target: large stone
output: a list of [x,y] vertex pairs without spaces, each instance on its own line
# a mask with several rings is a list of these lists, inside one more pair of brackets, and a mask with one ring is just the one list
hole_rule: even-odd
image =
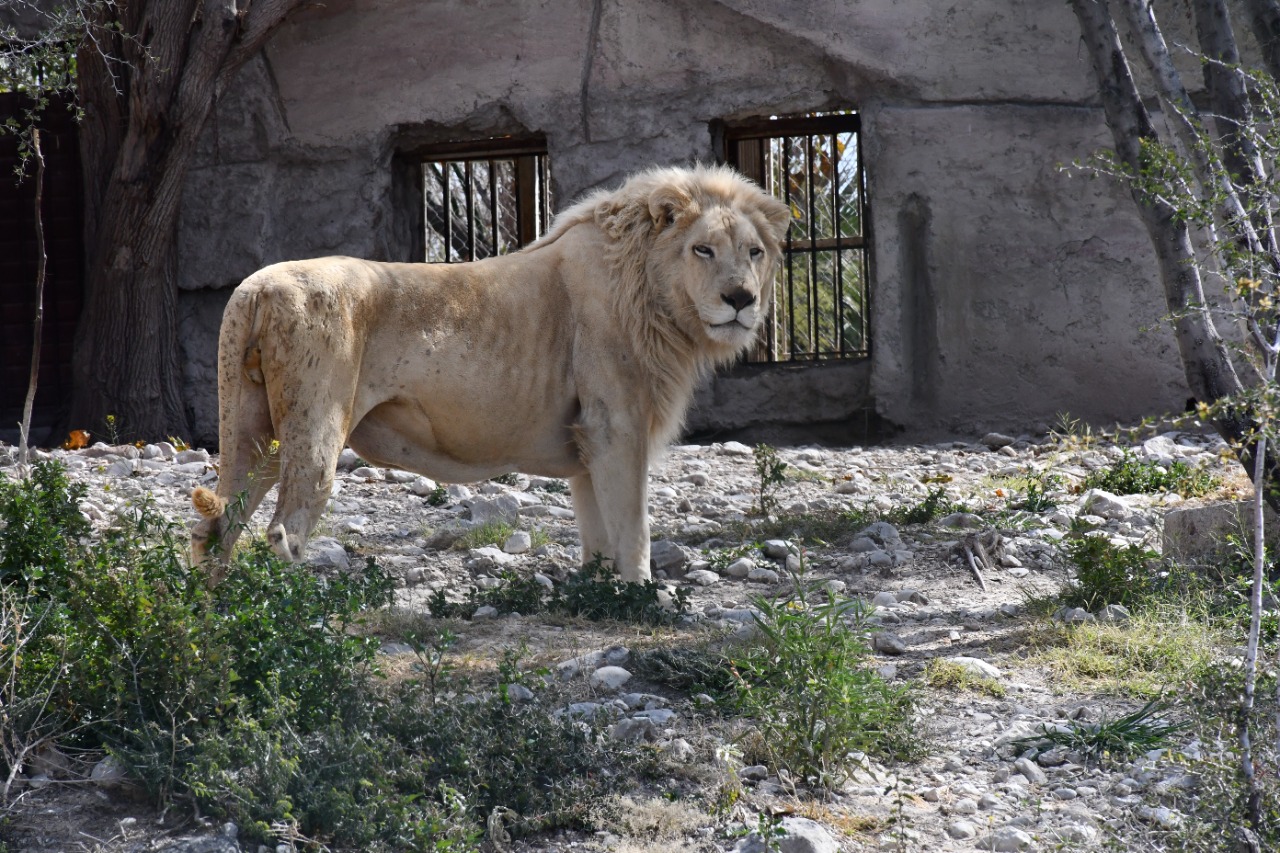
[[471,519],[474,524],[481,525],[491,523],[503,523],[514,526],[519,520],[520,505],[518,500],[507,494],[502,494],[490,499],[484,499],[478,498],[473,500],[470,507]]
[[805,818],[790,816],[783,819],[779,827],[782,832],[777,836],[767,839],[755,833],[742,840],[734,849],[738,853],[810,853],[839,853],[840,848],[838,843],[826,829],[815,821]]
[[682,547],[676,543],[669,540],[660,540],[652,543],[650,547],[650,564],[653,571],[664,571],[671,575],[680,572],[689,562],[689,556]]
[[[1214,503],[1203,506],[1172,509],[1165,513],[1163,539],[1164,556],[1179,562],[1191,564],[1213,562],[1233,547],[1229,540],[1233,537],[1251,542],[1254,529],[1254,513],[1252,501]],[[1264,531],[1269,547],[1274,548],[1280,545],[1280,518],[1268,507],[1264,507]]]
[[1081,513],[1096,515],[1106,519],[1122,520],[1132,515],[1134,511],[1131,505],[1126,499],[1101,489],[1091,489],[1084,496],[1081,502]]

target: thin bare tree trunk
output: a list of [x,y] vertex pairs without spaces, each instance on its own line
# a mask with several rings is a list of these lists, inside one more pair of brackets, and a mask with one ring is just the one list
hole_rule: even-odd
[[[1238,395],[1244,388],[1209,310],[1188,225],[1168,203],[1144,195],[1136,185],[1130,190],[1155,250],[1166,301],[1189,388],[1198,400],[1210,402]],[[1107,125],[1111,129],[1118,161],[1134,175],[1141,174],[1144,164],[1143,143],[1159,143],[1159,137],[1134,82],[1114,22],[1105,0],[1068,0],[1077,17],[1098,85]],[[1235,450],[1246,471],[1252,475],[1256,447],[1255,422],[1244,412],[1227,412],[1215,417],[1214,427]],[[1280,461],[1273,452],[1266,460],[1269,483],[1280,479]],[[1268,505],[1280,512],[1280,496],[1267,491]]]
[[42,350],[43,300],[47,261],[43,225],[43,185],[45,165],[42,151],[39,128],[31,129],[31,151],[36,164],[34,179],[34,218],[37,252],[37,265],[35,287],[35,306],[33,322],[33,344],[28,387],[24,404],[23,415],[20,431],[19,460],[24,469],[30,464],[29,451],[29,434]]

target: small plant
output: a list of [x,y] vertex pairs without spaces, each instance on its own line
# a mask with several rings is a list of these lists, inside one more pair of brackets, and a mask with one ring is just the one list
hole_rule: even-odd
[[913,702],[907,689],[889,685],[870,668],[864,605],[855,600],[833,597],[823,603],[816,600],[820,594],[799,584],[792,596],[755,599],[760,639],[730,655],[738,680],[732,697],[739,711],[757,720],[759,746],[769,763],[824,786],[839,785],[851,772],[850,753],[857,751],[900,759],[918,754],[920,743],[912,728]]
[[491,478],[491,482],[510,487],[516,486],[519,482],[517,473],[510,472]]
[[425,499],[428,504],[435,507],[443,506],[449,503],[450,497],[445,487],[441,485],[437,485],[426,497]]
[[886,520],[898,524],[924,524],[944,515],[966,510],[966,507],[949,499],[943,487],[928,490],[925,498],[915,505],[895,509],[885,515]]
[[1063,412],[1057,415],[1054,426],[1050,429],[1050,436],[1059,444],[1072,449],[1083,449],[1093,446],[1097,440],[1091,426],[1079,418],[1074,418],[1069,413]]
[[1193,467],[1181,461],[1174,461],[1166,468],[1152,461],[1142,461],[1127,451],[1108,468],[1090,474],[1081,485],[1082,490],[1097,488],[1119,494],[1143,494],[1165,492],[1175,492],[1184,497],[1197,497],[1208,493],[1218,485],[1218,480],[1203,467]]
[[549,479],[536,488],[537,489],[552,494],[564,494],[569,492],[569,488],[568,483],[563,480],[555,479]]
[[605,559],[598,556],[554,590],[547,590],[531,576],[525,577],[513,571],[503,571],[496,586],[486,589],[473,590],[463,602],[449,601],[441,589],[434,592],[427,605],[436,618],[470,618],[479,606],[491,605],[501,612],[518,612],[526,615],[541,612],[550,612],[596,620],[613,620],[655,625],[671,623],[688,611],[688,591],[678,589],[664,602],[665,591],[658,582],[632,583],[621,581]]
[[1063,605],[1082,607],[1092,612],[1109,604],[1118,604],[1130,607],[1147,601],[1155,587],[1155,578],[1152,566],[1160,557],[1155,552],[1137,545],[1116,546],[1104,537],[1086,535],[1068,540],[1066,555],[1076,568],[1076,576],[1062,591],[1060,600]]
[[924,680],[930,686],[940,690],[951,691],[961,690],[983,694],[996,698],[1002,698],[1007,694],[1004,685],[993,679],[980,676],[961,665],[944,659],[934,659],[927,663],[924,672]]
[[1049,472],[1042,472],[1028,477],[1025,498],[1017,505],[1019,509],[1035,513],[1047,512],[1057,507],[1057,501],[1048,495],[1050,491],[1062,487],[1062,477]]
[[622,581],[606,560],[597,554],[592,561],[570,576],[558,587],[551,607],[554,611],[595,620],[607,619],[648,624],[669,624],[688,611],[688,591],[678,588],[671,596],[668,604],[663,601],[664,586],[655,581],[632,583]]
[[730,564],[755,551],[758,546],[752,543],[730,548],[723,548],[704,551],[704,556],[709,564],[709,568],[719,574],[723,574]]
[[501,547],[515,531],[514,527],[506,522],[496,520],[468,529],[454,544],[454,548],[464,550],[492,546]]
[[1188,723],[1171,723],[1161,715],[1168,712],[1168,706],[1158,700],[1152,699],[1135,712],[1112,719],[1105,718],[1098,723],[1071,722],[1064,727],[1053,728],[1042,726],[1042,732],[1010,742],[1014,746],[1032,746],[1043,749],[1053,746],[1065,747],[1096,759],[1110,757],[1122,758],[1166,746],[1173,734],[1188,728]]
[[755,468],[758,478],[758,508],[761,515],[769,516],[777,509],[776,491],[786,480],[785,472],[788,466],[779,457],[776,449],[766,444],[757,444],[754,449]]

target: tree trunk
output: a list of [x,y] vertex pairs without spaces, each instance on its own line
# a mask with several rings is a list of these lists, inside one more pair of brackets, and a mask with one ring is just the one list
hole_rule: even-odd
[[[1235,396],[1245,390],[1207,306],[1189,227],[1167,203],[1145,196],[1133,185],[1132,196],[1155,249],[1167,305],[1174,320],[1174,331],[1189,388],[1200,401],[1212,402]],[[1136,176],[1143,168],[1142,142],[1160,140],[1134,82],[1106,0],[1068,0],[1080,23],[1082,36],[1095,74],[1108,126],[1112,132],[1118,160]],[[1214,427],[1236,452],[1247,473],[1253,474],[1256,442],[1255,421],[1245,412],[1225,412],[1214,418]],[[1280,482],[1280,461],[1273,452],[1266,460],[1268,482]],[[1280,494],[1269,488],[1265,499],[1273,509],[1280,512]]]
[[78,54],[78,85],[86,119],[81,136],[85,197],[86,295],[76,340],[70,427],[96,430],[113,414],[122,438],[154,440],[191,431],[182,393],[182,370],[177,333],[176,226],[182,187],[193,152],[219,89],[302,0],[119,0],[114,4],[101,4]]

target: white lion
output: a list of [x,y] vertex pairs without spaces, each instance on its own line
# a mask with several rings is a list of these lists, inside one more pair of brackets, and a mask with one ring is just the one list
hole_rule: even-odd
[[[240,525],[278,480],[278,504],[266,536],[275,552],[297,561],[330,496],[338,456],[345,444],[369,462],[455,482],[474,482],[516,470],[569,479],[585,563],[600,553],[630,582],[650,578],[646,475],[650,461],[678,432],[698,377],[717,364],[729,362],[753,342],[770,308],[774,275],[790,209],[726,167],[653,168],[633,176],[618,189],[597,191],[559,215],[547,236],[514,254],[454,265],[380,263],[339,257],[276,264],[253,274],[234,291],[225,311],[219,342],[220,466],[217,493],[198,488],[192,498],[203,518],[192,531],[193,561],[203,563],[215,539],[218,559],[209,561],[210,584],[219,582]],[[244,491],[243,509],[228,514],[228,503]]]

